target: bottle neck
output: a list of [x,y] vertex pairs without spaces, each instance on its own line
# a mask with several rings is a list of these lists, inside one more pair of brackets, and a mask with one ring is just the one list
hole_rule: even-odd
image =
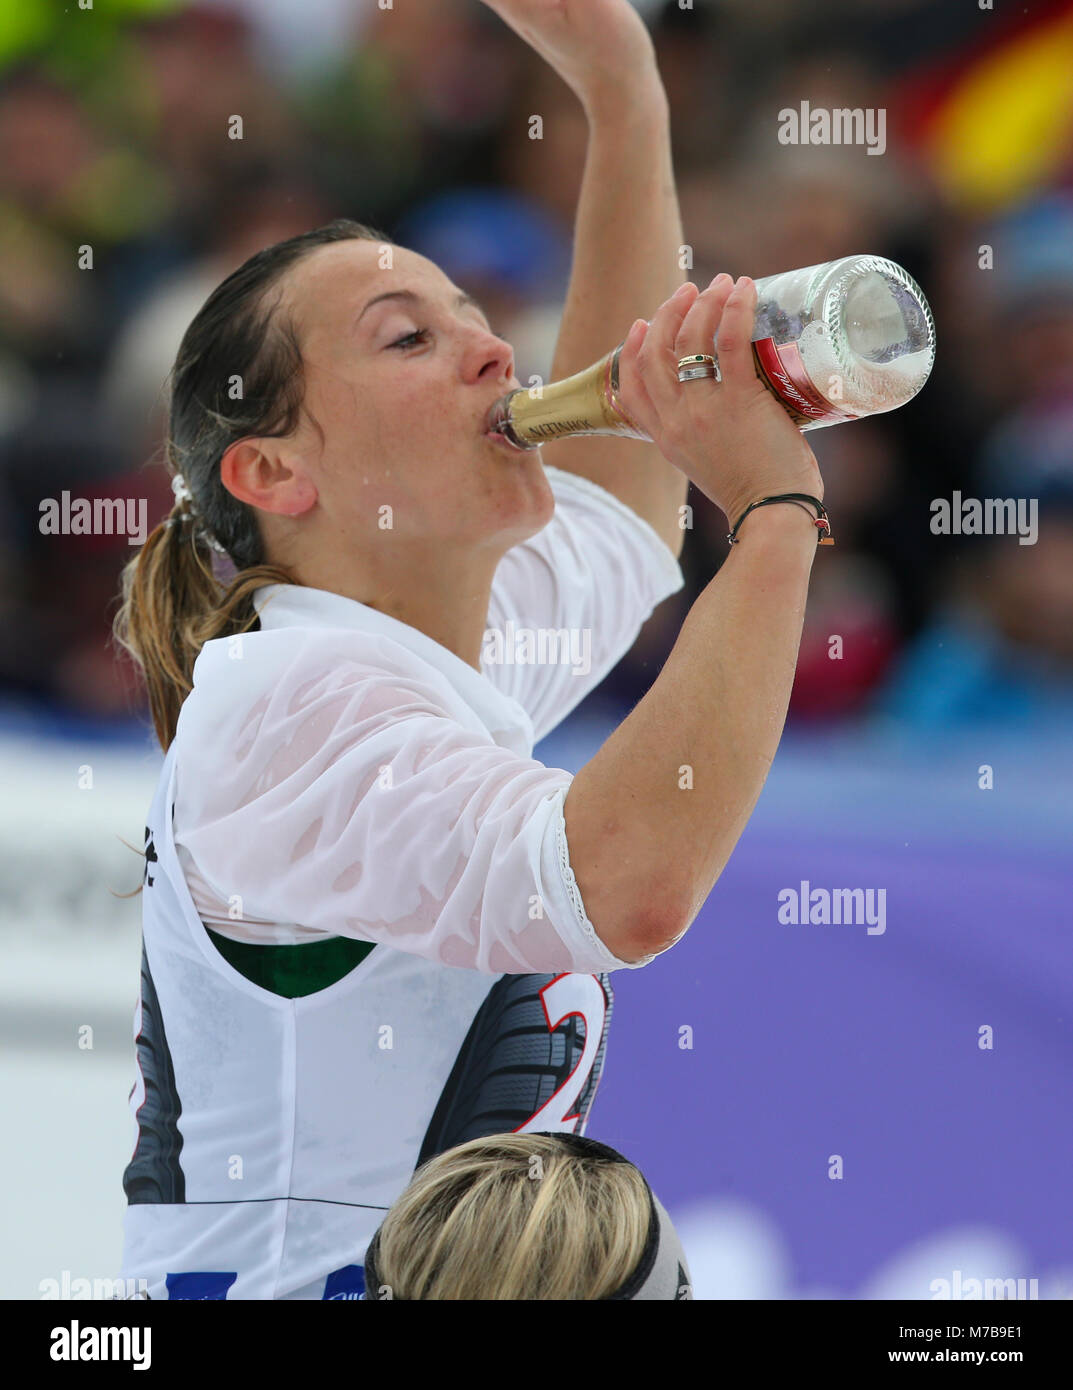
[[616,435],[646,440],[650,439],[629,416],[619,400],[618,364],[620,346],[579,373],[552,384],[519,389],[502,398],[492,410],[491,426],[519,448],[531,449],[558,438],[586,435]]

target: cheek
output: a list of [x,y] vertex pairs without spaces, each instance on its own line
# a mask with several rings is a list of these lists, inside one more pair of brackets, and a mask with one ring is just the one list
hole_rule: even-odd
[[379,372],[358,391],[354,407],[355,427],[363,437],[374,441],[382,457],[397,460],[402,464],[427,458],[431,444],[448,442],[459,438],[459,386],[454,379],[447,381],[425,360],[395,363],[394,370]]
[[324,479],[352,478],[357,470],[364,476],[381,478],[388,474],[403,449],[408,431],[407,421],[414,414],[411,405],[394,389],[389,390],[373,379],[361,382],[340,373],[320,375],[306,396],[307,409],[321,432],[311,425],[310,433]]
[[337,372],[319,374],[306,391],[308,405],[324,433],[323,446],[315,429],[310,429],[311,452],[316,458],[317,480],[324,506],[355,523],[376,529],[380,507],[391,506],[394,514],[392,529],[398,530],[406,516],[420,533],[455,534],[475,510],[485,513],[503,503],[502,489],[493,478],[482,481],[481,444],[477,438],[474,406],[465,414],[456,379],[447,381],[423,359],[406,362],[389,362],[364,372],[360,383]]

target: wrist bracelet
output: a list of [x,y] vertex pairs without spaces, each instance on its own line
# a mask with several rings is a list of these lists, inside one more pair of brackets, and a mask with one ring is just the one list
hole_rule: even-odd
[[788,502],[801,506],[807,511],[808,507],[802,505],[809,502],[817,509],[818,515],[813,521],[818,530],[817,545],[834,545],[828,514],[822,502],[817,498],[804,494],[791,493],[767,497],[754,502],[743,512],[727,537],[728,542],[732,545],[737,543],[737,533],[746,516],[756,508],[778,502]]

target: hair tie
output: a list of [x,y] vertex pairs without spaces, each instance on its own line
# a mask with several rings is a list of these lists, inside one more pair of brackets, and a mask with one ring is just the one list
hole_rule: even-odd
[[176,504],[186,503],[191,512],[197,511],[192,492],[181,474],[176,473],[171,480],[171,487]]
[[195,523],[194,535],[196,539],[200,539],[220,555],[227,557],[228,552],[207,527],[195,501],[193,494],[182,474],[176,473],[171,480],[171,486],[176,506],[186,504],[181,518],[170,517],[165,524],[170,528],[178,520],[189,518]]

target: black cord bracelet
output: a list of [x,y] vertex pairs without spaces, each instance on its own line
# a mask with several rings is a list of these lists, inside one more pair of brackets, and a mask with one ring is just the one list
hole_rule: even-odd
[[809,495],[792,493],[773,496],[761,499],[751,504],[742,514],[726,538],[731,545],[737,543],[737,533],[746,516],[753,510],[764,505],[780,502],[789,502],[799,506],[809,502],[818,510],[818,516],[813,520],[818,532],[817,541],[818,545],[834,545],[827,511],[820,500]]

